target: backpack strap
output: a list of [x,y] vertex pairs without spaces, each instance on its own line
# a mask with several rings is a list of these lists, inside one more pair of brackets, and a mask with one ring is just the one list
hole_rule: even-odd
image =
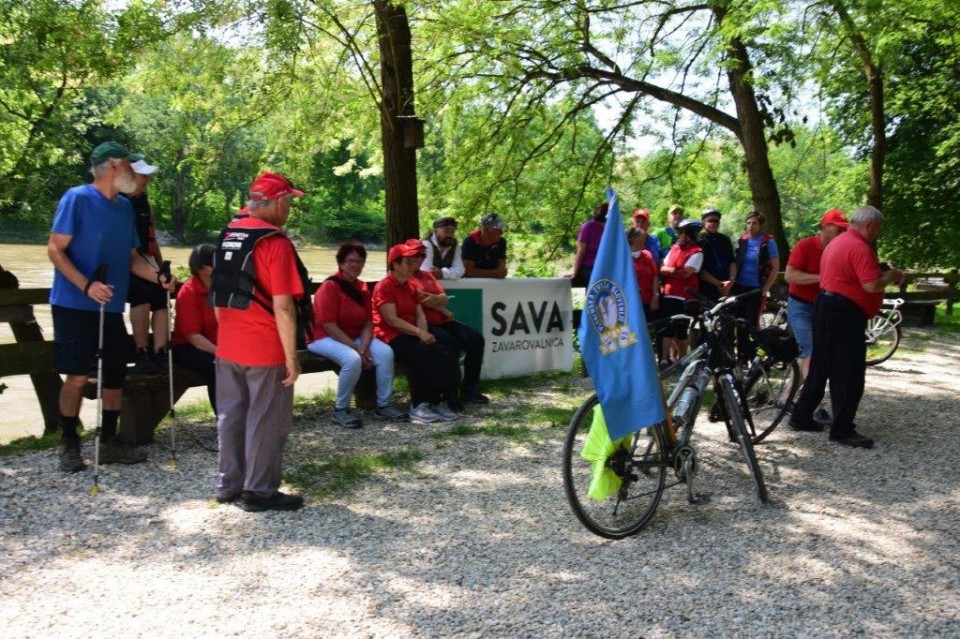
[[335,281],[341,289],[345,295],[362,307],[365,307],[365,301],[360,291],[353,285],[337,275],[331,275],[324,281]]

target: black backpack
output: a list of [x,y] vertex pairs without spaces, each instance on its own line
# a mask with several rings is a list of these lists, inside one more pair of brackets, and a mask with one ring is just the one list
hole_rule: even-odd
[[[252,300],[272,315],[274,314],[272,299],[257,280],[254,263],[252,257],[255,246],[262,239],[275,235],[284,235],[279,229],[244,229],[227,227],[221,233],[214,258],[214,269],[208,303],[216,307],[247,310]],[[297,268],[305,294],[296,302],[298,348],[303,348],[304,344],[312,340],[313,314],[311,295],[311,282],[305,266],[294,250]]]

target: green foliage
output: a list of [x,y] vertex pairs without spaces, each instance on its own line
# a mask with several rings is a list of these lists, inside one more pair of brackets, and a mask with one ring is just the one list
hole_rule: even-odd
[[100,0],[73,2],[66,0],[0,0],[4,18],[0,24],[0,213],[40,224],[48,223],[54,203],[64,189],[75,181],[76,167],[85,165],[91,146],[85,135],[103,119],[102,103],[97,98],[97,88],[123,72],[135,61],[129,53],[165,37],[165,29],[155,14],[139,2],[132,2],[121,11],[108,12]]
[[[676,152],[660,151],[641,159],[629,158],[618,167],[619,182],[624,185],[621,191],[621,205],[625,215],[633,208],[646,208],[651,210],[653,227],[665,225],[669,206],[674,202],[684,206],[687,216],[697,218],[704,209],[713,206],[722,212],[721,231],[733,237],[742,233],[744,218],[753,208],[747,180],[740,167],[740,149],[735,140],[727,138],[715,142],[705,141],[691,142]],[[781,145],[771,149],[770,162],[779,185],[783,204],[783,221],[789,239],[794,242],[814,232],[823,213],[830,208],[841,208],[849,212],[858,204],[859,190],[848,186],[860,177],[860,170],[844,152],[841,144],[828,132],[817,134],[797,125],[794,129],[795,145]]]
[[347,141],[341,141],[337,148],[317,152],[314,157],[313,169],[309,178],[309,192],[300,205],[301,214],[291,226],[302,236],[316,242],[337,242],[353,239],[365,242],[382,243],[384,239],[383,208],[383,181],[378,171],[372,170],[370,163],[370,153],[365,151],[354,156]]

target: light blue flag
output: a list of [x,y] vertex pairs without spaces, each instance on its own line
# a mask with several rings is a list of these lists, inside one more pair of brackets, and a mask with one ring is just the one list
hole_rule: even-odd
[[595,386],[611,440],[616,439],[665,420],[661,390],[635,274],[630,247],[626,239],[620,214],[618,196],[612,188],[607,188],[608,210],[606,223],[586,294],[583,317],[579,330],[579,337],[582,355]]

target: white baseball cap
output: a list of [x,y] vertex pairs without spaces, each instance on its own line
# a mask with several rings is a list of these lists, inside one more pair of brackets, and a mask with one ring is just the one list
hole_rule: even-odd
[[135,173],[148,176],[156,173],[160,167],[151,165],[141,159],[131,163],[131,168]]

